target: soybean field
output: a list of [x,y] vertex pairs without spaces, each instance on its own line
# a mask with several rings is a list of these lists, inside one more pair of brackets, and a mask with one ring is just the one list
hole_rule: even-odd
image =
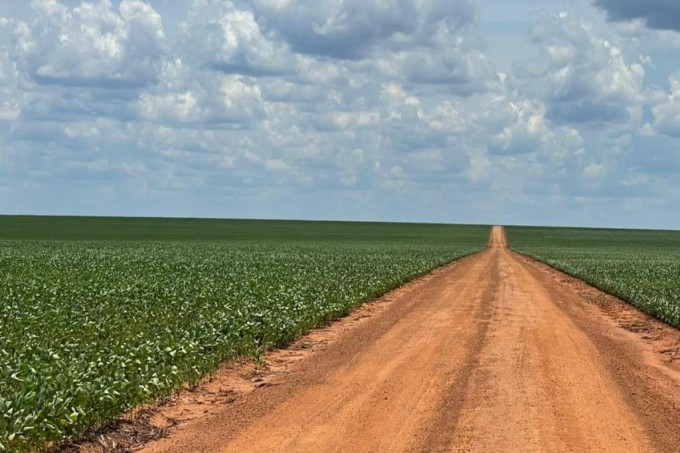
[[140,404],[160,401],[187,383],[196,383],[226,360],[242,356],[256,357],[267,348],[284,345],[307,330],[348,313],[351,309],[441,265],[485,248],[490,228],[481,226],[331,222],[109,218],[45,217],[0,217],[0,451],[26,451],[47,448],[103,425]]
[[506,227],[509,245],[514,249],[587,282],[604,291],[624,299],[646,313],[676,327],[680,327],[680,231],[670,231],[525,227]]

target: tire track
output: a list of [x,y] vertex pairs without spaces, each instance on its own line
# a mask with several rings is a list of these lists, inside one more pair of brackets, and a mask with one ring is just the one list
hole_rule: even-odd
[[680,444],[680,430],[674,429],[680,416],[680,370],[635,335],[624,330],[551,273],[508,250],[502,228],[494,226],[487,249],[412,285],[409,290],[395,293],[386,309],[348,330],[259,389],[225,406],[211,408],[216,414],[195,420],[172,432],[169,437],[146,447],[145,452],[201,452],[389,451],[671,451]]

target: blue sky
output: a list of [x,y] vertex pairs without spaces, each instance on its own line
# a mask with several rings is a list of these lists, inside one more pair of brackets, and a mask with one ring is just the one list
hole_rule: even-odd
[[680,3],[663,0],[553,0],[514,2],[495,0],[388,0],[114,1],[33,0],[0,3],[0,213],[328,219],[679,228],[680,212]]

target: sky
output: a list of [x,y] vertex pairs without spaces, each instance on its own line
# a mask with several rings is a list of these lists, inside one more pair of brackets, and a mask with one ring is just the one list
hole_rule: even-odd
[[203,0],[185,1],[97,0],[0,1],[0,214],[155,216],[231,218],[276,218],[657,228],[680,229],[680,2],[669,0],[349,0]]

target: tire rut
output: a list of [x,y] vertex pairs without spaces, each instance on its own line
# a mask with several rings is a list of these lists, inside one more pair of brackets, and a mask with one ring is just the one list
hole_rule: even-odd
[[[437,417],[431,422],[436,429],[431,430],[423,443],[412,451],[438,452],[451,451],[453,439],[452,434],[455,432],[469,388],[471,379],[478,368],[482,352],[487,342],[487,335],[491,323],[490,319],[492,314],[500,280],[492,278],[492,285],[482,298],[482,304],[476,318],[479,328],[476,335],[468,348],[464,365],[457,372],[454,379],[449,385],[442,402],[437,409]],[[492,276],[498,273],[498,261],[496,258],[493,263]]]
[[[221,452],[244,451],[264,452],[477,451],[674,451],[680,443],[680,430],[675,429],[680,415],[680,370],[637,335],[625,330],[558,276],[508,250],[502,228],[494,226],[487,249],[391,295],[383,302],[386,307],[365,320],[345,329],[316,352],[286,369],[286,373],[270,379],[269,384],[225,406],[211,408],[216,414],[187,423],[162,440],[149,445],[143,452]],[[680,333],[669,329],[666,336],[680,343]]]

